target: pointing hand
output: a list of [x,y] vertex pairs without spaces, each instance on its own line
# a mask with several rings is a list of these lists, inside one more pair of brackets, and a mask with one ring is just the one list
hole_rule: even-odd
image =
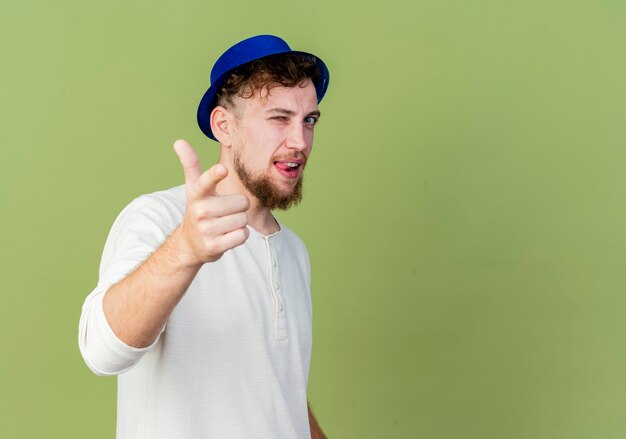
[[248,237],[249,233],[246,227],[248,220],[246,212],[249,207],[249,200],[242,194],[221,196],[216,194],[216,185],[228,175],[228,169],[223,165],[218,163],[203,173],[200,167],[197,155],[191,146],[185,140],[179,140],[174,143],[174,148],[184,170],[187,201],[186,212],[179,230],[183,238],[185,253],[192,264],[199,264],[218,260],[226,251],[244,243]]

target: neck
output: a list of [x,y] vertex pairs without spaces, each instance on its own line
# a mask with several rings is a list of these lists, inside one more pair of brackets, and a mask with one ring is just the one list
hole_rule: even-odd
[[263,209],[254,214],[252,207],[247,211],[248,217],[248,225],[255,229],[255,230],[264,235],[269,235],[277,232],[280,230],[280,226],[270,210],[266,208]]
[[229,163],[223,159],[219,162],[228,168],[228,175],[224,179],[220,181],[216,187],[216,192],[219,196],[238,194],[242,194],[248,198],[250,206],[246,213],[248,217],[248,225],[260,233],[267,235],[277,232],[280,228],[270,209],[260,204],[259,200],[248,191],[243,185],[239,179],[235,171]]

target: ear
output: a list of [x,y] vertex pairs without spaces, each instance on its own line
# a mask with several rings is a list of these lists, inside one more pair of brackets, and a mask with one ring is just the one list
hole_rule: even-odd
[[212,132],[218,142],[225,147],[230,147],[232,144],[231,133],[232,135],[232,127],[234,115],[225,108],[221,106],[217,106],[212,111],[210,117],[210,124]]

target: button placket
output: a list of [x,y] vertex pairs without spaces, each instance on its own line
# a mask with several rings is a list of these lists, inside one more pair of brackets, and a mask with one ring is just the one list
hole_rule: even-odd
[[273,245],[271,248],[273,253],[272,258],[275,269],[273,271],[274,279],[273,279],[277,300],[277,304],[276,335],[278,340],[284,340],[288,338],[286,315],[284,303],[284,287],[281,282],[280,270],[278,262],[278,253]]
[[288,334],[285,313],[286,315],[282,291],[282,286],[280,280],[280,270],[278,265],[277,252],[274,245],[270,240],[269,237],[266,237],[268,256],[268,262],[270,267],[269,280],[272,296],[274,308],[275,336],[277,340],[285,340],[288,338]]

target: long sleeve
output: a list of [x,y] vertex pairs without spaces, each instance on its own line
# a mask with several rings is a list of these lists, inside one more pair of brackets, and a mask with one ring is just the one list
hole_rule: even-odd
[[113,225],[106,242],[100,266],[98,284],[85,300],[80,318],[78,344],[85,362],[92,371],[99,375],[115,375],[126,371],[133,367],[152,346],[139,349],[126,344],[117,337],[109,325],[103,310],[103,299],[106,292],[111,286],[122,279],[143,262],[163,243],[176,226],[170,210],[163,203],[149,196],[142,196],[130,203],[120,214]]

